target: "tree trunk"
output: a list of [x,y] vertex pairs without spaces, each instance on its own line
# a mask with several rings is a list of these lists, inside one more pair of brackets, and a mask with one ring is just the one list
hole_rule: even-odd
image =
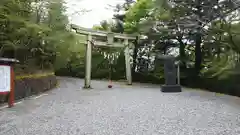
[[137,62],[136,64],[137,54],[138,48],[139,44],[138,46],[139,43],[138,40],[139,42],[138,38],[140,37],[136,37],[136,41],[135,39],[134,44],[135,48],[134,46],[133,60],[132,73],[134,77],[135,70],[137,65],[136,66]]
[[[196,35],[195,40],[195,75],[198,76],[199,76],[201,70],[202,58],[202,53],[201,48],[202,38],[201,31],[202,23],[200,22],[198,22],[198,26]],[[202,17],[201,9],[202,11],[202,7],[201,2],[200,0],[197,0],[197,4],[196,9],[197,7],[197,13],[196,13],[199,19],[200,21]]]
[[180,56],[180,60],[182,64],[181,63],[181,68],[184,68],[185,70],[186,66],[186,58],[185,49],[185,45],[182,41],[182,39],[177,40],[179,41],[180,45],[180,50],[179,48]]
[[202,53],[201,48],[202,38],[200,33],[199,32],[196,34],[195,45],[195,67],[196,75],[197,77],[200,73],[202,61]]

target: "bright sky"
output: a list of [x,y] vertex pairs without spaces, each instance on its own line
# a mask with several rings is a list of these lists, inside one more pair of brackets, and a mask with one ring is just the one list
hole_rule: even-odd
[[[103,20],[110,19],[113,17],[113,13],[114,13],[112,9],[107,9],[105,8],[109,8],[108,4],[113,5],[115,6],[116,4],[125,2],[123,1],[125,0],[65,0],[66,2],[67,9],[67,13],[69,17],[69,20],[71,23],[79,25],[83,27],[90,28],[95,24],[99,24],[99,22]],[[74,14],[74,12],[79,11],[83,10],[81,9],[92,10],[84,14],[78,13],[79,14]]]

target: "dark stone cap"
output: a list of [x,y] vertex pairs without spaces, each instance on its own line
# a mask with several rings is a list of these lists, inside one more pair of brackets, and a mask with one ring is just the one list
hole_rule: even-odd
[[9,58],[0,57],[0,64],[10,64],[19,63],[19,60],[15,59]]

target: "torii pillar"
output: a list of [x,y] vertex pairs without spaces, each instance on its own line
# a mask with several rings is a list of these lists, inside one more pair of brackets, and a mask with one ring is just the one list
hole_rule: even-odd
[[128,85],[132,85],[132,75],[131,70],[132,72],[131,68],[130,59],[129,49],[130,51],[128,39],[125,39],[124,42],[125,47],[126,45],[125,52],[125,59],[126,71],[126,75],[127,83]]
[[85,81],[84,88],[88,89],[91,88],[91,74],[92,58],[92,45],[91,40],[92,42],[92,36],[90,35],[89,34],[87,38],[88,38],[86,47],[85,62]]

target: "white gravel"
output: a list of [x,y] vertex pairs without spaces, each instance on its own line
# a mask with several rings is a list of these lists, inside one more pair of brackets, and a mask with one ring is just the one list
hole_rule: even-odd
[[217,96],[213,93],[186,89],[181,93],[164,93],[160,92],[160,86],[143,84],[136,84],[132,86],[127,86],[120,83],[115,83],[113,89],[107,89],[107,82],[101,81],[92,81],[93,90],[82,90],[83,80],[71,78],[66,78],[60,77],[60,87],[46,93],[45,96],[35,99],[30,99],[26,100],[12,108],[8,108],[0,110],[0,135],[240,135],[240,99],[235,97],[219,95]]

